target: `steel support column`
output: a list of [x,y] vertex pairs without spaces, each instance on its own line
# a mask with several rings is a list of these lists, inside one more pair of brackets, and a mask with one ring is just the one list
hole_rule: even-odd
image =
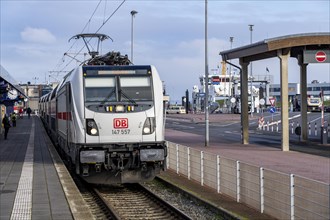
[[300,94],[301,92],[300,99],[300,104],[301,118],[301,122],[302,134],[301,132],[302,137],[302,141],[306,141],[308,140],[308,136],[307,119],[307,65],[309,64],[304,64],[302,55],[298,55],[297,60],[298,58],[298,63],[300,67]]
[[281,143],[282,151],[289,151],[289,122],[288,118],[289,114],[288,90],[288,59],[290,56],[290,48],[285,48],[287,49],[281,49],[277,51],[277,56],[279,57],[280,61],[280,72],[281,94],[281,111],[282,133],[282,141]]
[[240,84],[240,89],[241,95],[240,93],[241,101],[241,138],[242,144],[249,144],[249,132],[248,134],[249,129],[249,125],[248,100],[248,67],[249,63],[244,63],[243,59],[239,59],[239,62],[242,68],[242,70],[240,73],[240,78],[241,80]]

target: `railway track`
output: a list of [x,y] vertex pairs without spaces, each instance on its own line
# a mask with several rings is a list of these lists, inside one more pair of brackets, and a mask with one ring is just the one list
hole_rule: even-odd
[[113,214],[115,219],[192,219],[186,215],[151,192],[142,186],[138,184],[130,184],[128,185],[119,185],[108,187],[103,187],[95,189],[95,191],[103,201],[109,208]]
[[87,183],[74,174],[73,173],[72,177],[84,199],[88,205],[95,220],[96,219],[149,219],[191,219],[191,218],[143,186],[139,184],[122,184],[106,186],[94,186]]

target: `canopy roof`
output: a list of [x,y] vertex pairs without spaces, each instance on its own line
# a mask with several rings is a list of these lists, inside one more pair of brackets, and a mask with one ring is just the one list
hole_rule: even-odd
[[323,32],[321,33],[310,33],[290,35],[283,36],[274,38],[266,39],[262,41],[229,50],[224,51],[220,53],[223,61],[231,60],[232,59],[243,58],[244,62],[248,62],[260,60],[275,57],[277,56],[277,50],[282,49],[291,49],[291,57],[296,57],[303,52],[302,51],[306,49],[311,50],[316,50],[323,49],[330,50],[330,32]]

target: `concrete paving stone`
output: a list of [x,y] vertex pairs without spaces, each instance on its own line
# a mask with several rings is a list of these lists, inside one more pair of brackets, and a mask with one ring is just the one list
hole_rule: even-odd
[[33,207],[32,212],[32,216],[41,216],[39,215],[46,216],[51,216],[51,213],[49,209],[43,209],[45,210],[39,209],[34,209]]
[[33,201],[32,199],[33,204],[38,203],[43,203],[48,204],[50,202],[47,196],[41,197],[43,196],[35,198],[34,199],[34,194],[33,196]]
[[32,219],[35,220],[52,220],[53,219],[50,214],[44,214],[46,215],[42,214],[37,214],[39,215],[32,215]]
[[54,220],[69,220],[73,219],[73,216],[70,214],[71,215],[67,214],[62,214],[58,215],[53,215],[52,218]]
[[35,201],[33,203],[33,210],[50,210],[50,206],[49,202]]
[[0,215],[0,219],[5,219],[3,220],[7,219],[10,219],[10,214],[4,213],[3,214],[1,210]]
[[15,182],[9,181],[11,182],[6,182],[4,188],[3,186],[3,190],[10,191],[10,190],[16,192],[18,186],[18,182],[19,181]]
[[13,207],[14,201],[12,200],[8,200],[10,201],[1,201],[0,208],[1,206],[0,213],[4,210],[10,210],[10,212]]

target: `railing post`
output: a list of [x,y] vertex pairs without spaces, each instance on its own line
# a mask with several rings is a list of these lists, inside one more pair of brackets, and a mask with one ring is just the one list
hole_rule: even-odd
[[166,162],[166,166],[168,170],[170,167],[170,157],[169,159],[170,155],[170,152],[171,148],[169,146],[169,141],[166,141],[167,150],[168,152],[167,153]]
[[221,185],[219,184],[221,184],[220,179],[220,157],[221,156],[217,155],[217,192],[220,193],[220,189]]
[[179,147],[177,143],[176,146],[176,173],[179,174]]
[[205,185],[204,184],[204,153],[205,152],[201,151],[201,156],[200,154],[201,158],[200,157],[201,161],[200,160],[201,164],[201,186]]
[[279,130],[278,122],[276,122],[276,132],[280,131]]
[[187,153],[188,159],[187,163],[188,167],[188,178],[190,181],[191,177],[191,170],[190,155],[190,147],[187,147]]
[[292,120],[291,127],[291,133],[294,134],[294,127],[293,129],[294,125],[294,122]]
[[294,220],[294,210],[295,212],[294,208],[295,204],[294,195],[294,174],[291,174],[290,177],[290,193],[291,203],[290,201],[291,205],[291,218],[289,219]]
[[262,166],[260,169],[260,212],[263,213],[264,211],[264,169]]
[[309,136],[311,136],[311,125],[309,121],[308,126],[309,132]]
[[317,136],[317,123],[315,121],[315,127],[314,125],[315,131],[314,130],[315,134],[313,135]]
[[240,202],[240,162],[238,161],[236,161],[236,175],[237,191],[237,202]]
[[267,121],[267,131],[269,131],[269,121]]

